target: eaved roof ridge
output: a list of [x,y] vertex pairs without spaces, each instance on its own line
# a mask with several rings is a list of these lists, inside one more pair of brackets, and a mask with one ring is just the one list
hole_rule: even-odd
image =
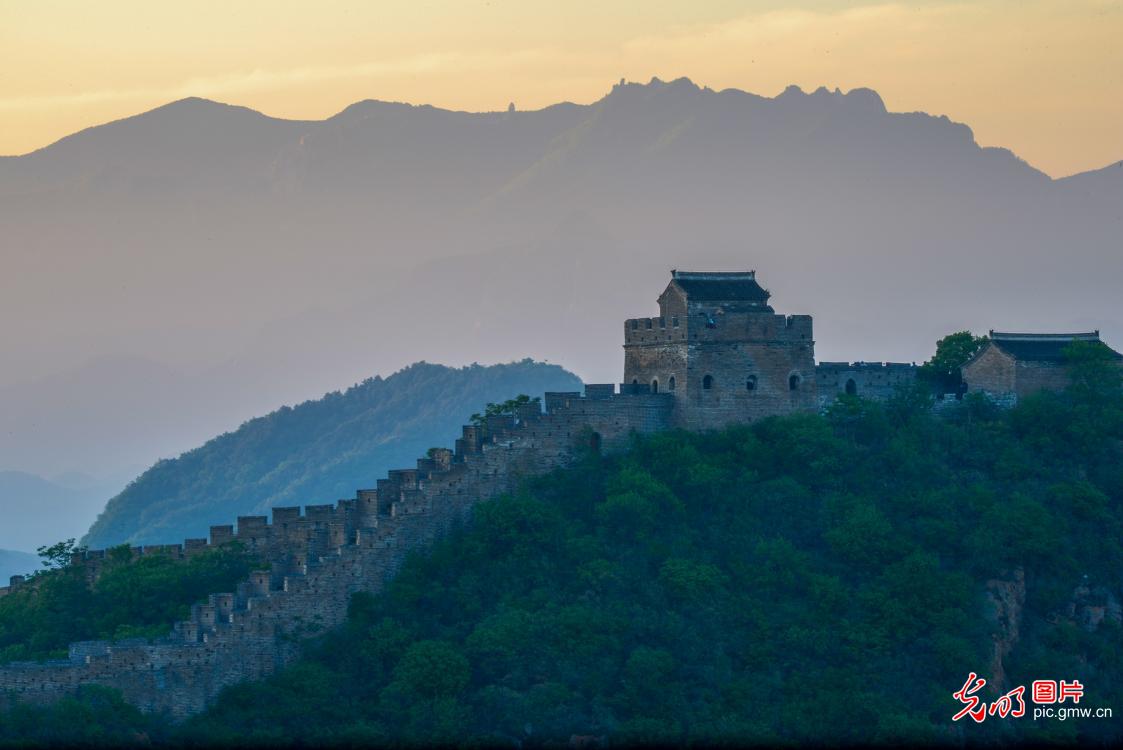
[[989,333],[990,339],[1012,341],[1022,340],[1029,341],[1056,341],[1080,339],[1099,340],[1099,329],[1085,332],[1052,333],[1012,332],[1003,332],[991,330]]
[[671,269],[672,279],[696,279],[700,280],[709,279],[748,279],[755,280],[755,270],[741,271],[680,271],[676,269]]

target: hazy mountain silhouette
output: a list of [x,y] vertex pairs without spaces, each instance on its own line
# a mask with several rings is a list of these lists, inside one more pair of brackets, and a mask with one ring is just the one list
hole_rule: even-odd
[[[532,112],[467,113],[378,101],[359,102],[323,122],[283,121],[241,108],[193,98],[76,134],[30,155],[0,159],[0,209],[6,269],[0,280],[0,349],[11,364],[0,377],[0,412],[26,415],[0,435],[0,455],[20,454],[20,467],[45,474],[74,468],[93,473],[128,454],[137,464],[172,454],[251,416],[420,359],[457,364],[531,356],[563,363],[591,382],[619,378],[622,318],[650,312],[671,268],[757,268],[781,311],[814,314],[819,357],[917,360],[929,356],[934,338],[956,328],[1101,329],[1109,342],[1123,344],[1121,167],[1053,180],[1004,149],[979,147],[968,126],[922,113],[890,113],[873,90],[803,92],[793,87],[772,99],[734,90],[715,92],[684,80],[619,85],[592,105],[562,104]],[[110,403],[129,418],[91,454],[86,449],[102,418],[77,404]],[[106,379],[83,377],[91,366],[113,379],[113,360],[121,361],[121,381],[149,383],[102,402]],[[149,405],[154,382],[167,395],[159,407]]]
[[22,552],[0,549],[0,586],[7,586],[11,576],[18,575],[25,575],[34,571],[40,567],[39,558],[35,555]]
[[454,368],[424,363],[414,364],[386,378],[372,377],[342,392],[336,391],[292,408],[286,407],[249,421],[233,431],[214,438],[174,459],[157,462],[110,501],[82,541],[94,549],[126,542],[135,544],[178,543],[189,537],[206,537],[210,525],[232,523],[238,515],[267,515],[271,507],[330,503],[353,496],[359,488],[372,487],[391,468],[410,468],[432,446],[452,446],[468,416],[491,402],[500,402],[521,393],[540,397],[545,390],[580,391],[581,381],[559,366],[526,361],[497,365]]
[[[0,516],[5,520],[0,526],[0,549],[17,550],[30,553],[44,546],[69,538],[79,539],[97,516],[108,498],[121,488],[93,482],[78,487],[66,485],[35,475],[17,471],[0,471]],[[5,585],[6,578],[0,574],[0,585]]]

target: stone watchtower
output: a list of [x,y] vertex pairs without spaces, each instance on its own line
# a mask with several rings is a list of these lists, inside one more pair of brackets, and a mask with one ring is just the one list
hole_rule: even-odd
[[812,316],[778,316],[768,302],[770,294],[757,283],[754,272],[717,273],[672,271],[672,279],[658,300],[661,316],[626,320],[624,388],[638,391],[666,392],[674,395],[674,422],[687,429],[707,429],[777,414],[816,410],[817,404]]

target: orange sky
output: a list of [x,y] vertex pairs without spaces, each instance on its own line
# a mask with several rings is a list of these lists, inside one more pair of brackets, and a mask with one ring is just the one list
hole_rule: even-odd
[[512,101],[525,110],[563,100],[590,102],[605,94],[616,80],[687,77],[714,88],[735,87],[771,96],[793,82],[805,89],[868,86],[879,90],[891,111],[924,110],[970,124],[980,144],[1005,146],[1054,177],[1103,166],[1123,158],[1123,0],[1100,0],[876,3],[735,1],[662,2],[658,0],[538,2],[531,0],[408,0],[291,2],[287,0],[100,0],[0,0],[0,153],[23,154],[84,127],[133,114],[190,94],[241,104],[281,117],[323,118],[362,98],[378,98],[473,110],[501,109]]

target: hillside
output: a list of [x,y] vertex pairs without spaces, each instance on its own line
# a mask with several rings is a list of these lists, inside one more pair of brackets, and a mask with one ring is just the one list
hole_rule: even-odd
[[[301,662],[269,681],[229,688],[210,711],[178,727],[136,713],[102,689],[91,689],[48,710],[21,708],[0,719],[0,739],[143,741],[230,744],[465,743],[542,746],[571,743],[804,743],[1119,742],[1118,720],[1004,718],[951,722],[963,705],[951,697],[973,671],[987,679],[984,701],[1037,679],[1078,680],[1085,686],[1080,708],[1118,707],[1123,696],[1123,661],[1118,650],[1123,590],[1123,388],[1084,378],[1068,394],[1040,394],[1005,413],[971,397],[956,415],[934,418],[920,394],[907,392],[885,406],[845,396],[826,414],[776,418],[715,433],[668,433],[639,439],[626,454],[605,458],[589,454],[580,465],[532,481],[520,493],[479,506],[472,525],[415,558],[380,596],[355,595],[345,627],[324,637]],[[84,715],[83,723],[57,721],[65,715]]]
[[150,638],[165,636],[174,622],[188,616],[191,605],[217,590],[232,588],[258,564],[241,546],[211,549],[182,564],[163,555],[134,559],[126,545],[109,550],[105,565],[92,586],[83,569],[73,566],[57,567],[69,560],[69,545],[59,545],[48,551],[42,568],[29,585],[0,598],[0,665],[6,662],[66,658],[70,643],[99,639]]
[[363,100],[322,121],[285,121],[231,105],[191,98],[75,134],[30,155],[0,159],[0,217],[11,274],[0,275],[0,316],[37,325],[0,327],[0,349],[10,364],[0,375],[0,413],[8,415],[0,446],[13,468],[48,476],[67,470],[120,472],[123,464],[149,464],[274,407],[419,360],[461,363],[531,357],[564,362],[591,383],[615,380],[621,319],[648,314],[669,268],[756,268],[774,294],[779,311],[815,314],[817,349],[821,359],[921,361],[931,353],[917,346],[950,329],[1102,330],[1107,341],[1123,340],[1117,281],[1123,274],[1118,166],[1055,181],[1005,149],[980,146],[968,125],[923,112],[895,112],[871,89],[802,91],[793,87],[773,96],[710,88],[681,80],[618,84],[589,104],[562,103],[536,111],[458,112],[401,103]]
[[581,381],[560,367],[526,360],[509,364],[455,368],[418,362],[386,378],[374,377],[343,391],[259,417],[177,458],[158,462],[110,501],[82,542],[93,549],[127,542],[133,544],[177,543],[188,537],[206,537],[210,525],[232,523],[237,515],[266,515],[271,507],[334,502],[374,483],[390,469],[410,467],[429,447],[450,445],[467,416],[490,402],[499,402],[520,393],[537,396],[548,390],[578,390]]

